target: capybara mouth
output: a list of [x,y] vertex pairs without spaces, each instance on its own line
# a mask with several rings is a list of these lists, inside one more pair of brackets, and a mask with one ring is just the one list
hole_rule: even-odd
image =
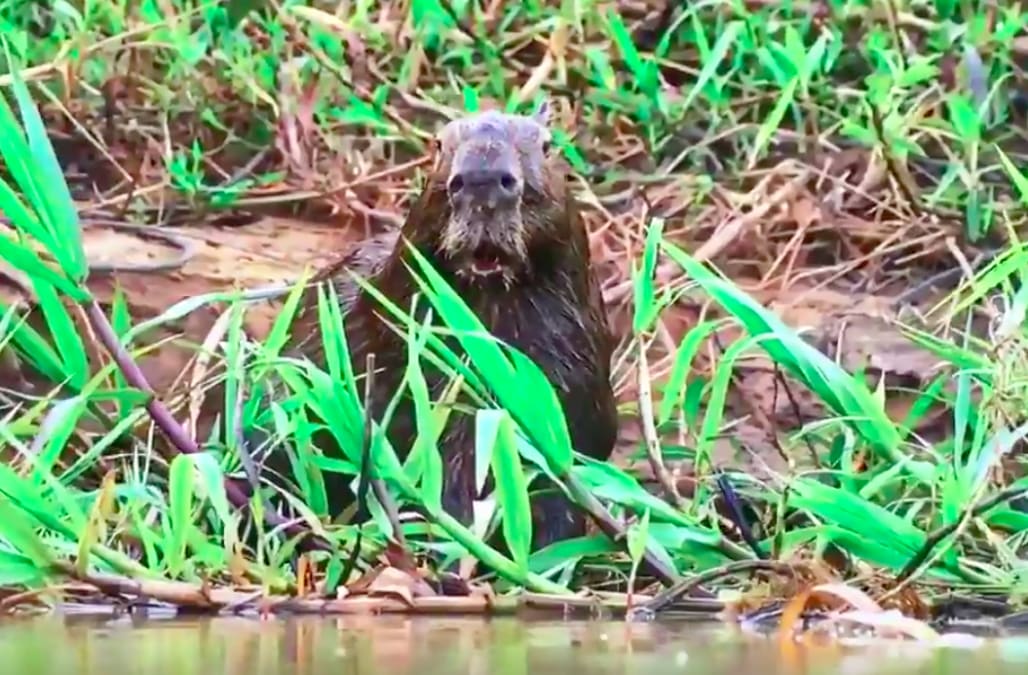
[[463,256],[461,261],[461,270],[468,276],[484,279],[507,276],[513,266],[510,255],[497,246],[486,244],[482,244]]

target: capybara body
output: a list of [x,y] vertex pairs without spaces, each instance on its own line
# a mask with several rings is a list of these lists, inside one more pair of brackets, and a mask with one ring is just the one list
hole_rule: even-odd
[[[332,280],[344,311],[345,333],[354,369],[361,376],[369,353],[374,353],[375,373],[370,412],[379,420],[402,380],[408,358],[406,341],[381,319],[389,313],[351,279],[350,271],[362,276],[400,308],[409,311],[417,286],[406,265],[417,269],[402,238],[418,249],[455,289],[493,335],[527,355],[540,367],[559,394],[575,450],[605,460],[612,451],[617,431],[617,412],[609,375],[613,343],[597,281],[590,268],[587,233],[569,191],[566,168],[550,150],[545,115],[522,116],[490,111],[452,121],[438,134],[432,171],[400,231],[368,240],[341,261],[317,276]],[[454,410],[437,444],[444,460],[443,509],[462,522],[470,525],[475,497],[474,416]],[[535,548],[584,532],[584,519],[560,493],[537,497],[533,503]],[[315,293],[309,293],[291,330],[300,340],[293,349],[319,364],[324,364]],[[408,452],[416,435],[413,403],[405,398],[394,411],[387,433],[393,446],[402,457]],[[324,473],[331,512],[338,513],[353,499],[348,476]],[[434,401],[450,380],[425,361],[424,372]],[[429,303],[419,296],[422,308]]]

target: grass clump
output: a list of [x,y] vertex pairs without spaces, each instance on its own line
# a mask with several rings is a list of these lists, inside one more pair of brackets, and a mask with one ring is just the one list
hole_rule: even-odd
[[[0,129],[3,272],[35,309],[32,320],[13,299],[0,307],[0,345],[5,355],[0,477],[0,578],[7,587],[36,587],[68,574],[123,593],[115,579],[241,587],[305,596],[312,564],[321,591],[334,591],[381,561],[410,574],[429,552],[445,564],[467,556],[489,567],[497,590],[525,588],[560,595],[584,588],[640,588],[722,568],[730,576],[777,569],[772,594],[788,593],[799,578],[853,579],[889,598],[915,582],[925,592],[963,587],[1020,596],[1024,586],[1024,476],[1025,250],[1020,241],[1028,196],[1022,91],[1025,15],[1019,7],[986,2],[882,3],[697,3],[644,13],[631,3],[282,3],[156,2],[24,3],[0,4],[6,44]],[[574,168],[612,318],[623,338],[614,366],[626,424],[625,447],[607,464],[580,457],[571,445],[555,393],[534,363],[484,334],[476,316],[427,263],[416,270],[423,295],[457,338],[460,354],[397,306],[392,314],[411,347],[403,385],[415,401],[420,436],[404,460],[364,414],[364,384],[354,378],[333,288],[319,295],[326,369],[283,353],[302,285],[280,293],[275,319],[258,339],[246,321],[268,293],[216,285],[143,318],[131,289],[105,283],[111,271],[89,259],[86,240],[105,223],[146,223],[159,228],[279,218],[392,226],[401,221],[434,125],[488,100],[524,112],[545,96],[560,104],[555,143]],[[441,509],[442,464],[436,439],[451,406],[428,395],[423,369],[439,366],[478,400],[476,463],[493,471],[497,487],[479,523],[464,528]],[[200,387],[155,392],[139,363],[161,346],[154,333],[212,310],[218,317],[196,351],[204,372],[224,383],[225,401],[209,436],[199,437],[185,423]],[[530,553],[529,489],[539,474],[553,480],[601,523],[597,533]],[[370,507],[368,522],[328,523],[323,472],[347,473]],[[257,432],[290,456],[289,489],[258,475],[245,442]],[[345,453],[328,457],[312,447],[320,419]],[[871,346],[860,354],[837,327],[853,324]],[[265,481],[265,494],[249,499],[240,486]],[[484,543],[495,529],[509,549],[503,553]],[[797,321],[796,307],[813,297],[814,310]],[[272,493],[286,503],[285,516],[263,498]]]

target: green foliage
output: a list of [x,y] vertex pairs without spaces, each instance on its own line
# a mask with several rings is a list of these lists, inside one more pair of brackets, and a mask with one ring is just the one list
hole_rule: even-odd
[[[669,240],[663,219],[650,222],[632,272],[632,346],[649,343],[664,312],[687,292],[696,291],[719,306],[723,317],[701,319],[674,347],[670,372],[655,401],[654,428],[679,434],[685,446],[662,451],[694,460],[698,490],[684,510],[644,487],[632,472],[576,453],[556,393],[536,363],[493,338],[442,275],[414,250],[417,286],[445,329],[390,303],[365,279],[362,286],[382,301],[409,348],[403,379],[384,419],[370,427],[371,474],[399,504],[425,513],[426,521],[402,520],[402,535],[418,551],[477,558],[513,586],[565,593],[586,565],[636,576],[645,553],[683,573],[753,556],[726,536],[710,499],[714,444],[726,436],[729,394],[741,359],[758,350],[807,389],[829,412],[783,441],[792,454],[809,447],[820,466],[765,482],[738,477],[760,514],[764,549],[783,556],[795,548],[836,546],[858,560],[898,573],[940,526],[956,526],[926,563],[926,574],[939,580],[1016,587],[1025,515],[1002,504],[969,518],[968,509],[1000,489],[996,468],[1025,437],[1026,253],[1013,228],[1028,200],[1022,157],[1005,145],[1014,110],[1015,45],[1026,19],[1018,6],[999,8],[987,23],[982,2],[935,2],[918,21],[919,54],[867,1],[832,2],[840,21],[817,21],[787,4],[687,3],[652,41],[642,40],[633,20],[607,3],[505,3],[499,16],[486,17],[475,2],[414,2],[392,21],[411,27],[400,43],[381,3],[229,3],[102,0],[85,4],[0,2],[6,70],[0,112],[0,209],[10,226],[0,230],[0,257],[30,280],[44,332],[27,322],[17,307],[0,306],[0,344],[53,386],[46,398],[3,412],[0,428],[0,584],[42,587],[68,561],[107,573],[196,580],[233,571],[245,518],[228,500],[224,480],[246,460],[240,441],[258,429],[288,459],[289,475],[264,482],[252,502],[257,515],[276,493],[306,525],[348,552],[356,537],[355,524],[328,523],[326,473],[344,473],[355,489],[365,447],[364,383],[354,376],[335,288],[320,289],[317,306],[325,368],[285,354],[303,280],[287,295],[268,335],[257,343],[242,330],[252,293],[230,291],[185,299],[151,320],[133,322],[124,296],[117,294],[107,318],[117,340],[134,355],[152,348],[144,336],[213,302],[227,302],[225,336],[216,354],[225,367],[223,408],[217,433],[199,454],[162,459],[146,429],[148,393],[133,388],[115,364],[90,362],[81,317],[93,301],[75,202],[33,99],[56,101],[95,92],[122,75],[114,51],[129,36],[140,49],[134,72],[164,128],[186,116],[190,132],[162,138],[167,185],[193,210],[224,209],[259,200],[283,175],[271,171],[242,177],[212,170],[212,157],[227,147],[247,155],[274,142],[281,125],[329,138],[359,137],[422,149],[428,133],[414,113],[422,108],[478,110],[486,97],[525,110],[547,92],[572,98],[589,129],[554,132],[554,143],[579,173],[602,167],[610,182],[645,179],[621,167],[597,163],[594,140],[632,127],[661,172],[680,171],[706,180],[710,162],[734,171],[758,166],[789,134],[855,143],[888,163],[909,167],[932,157],[943,165],[937,184],[919,196],[924,207],[962,224],[968,240],[979,240],[1001,222],[1011,231],[1011,244],[953,296],[951,317],[1000,297],[1004,305],[990,342],[909,331],[909,337],[951,366],[917,397],[902,425],[887,415],[883,391],[828,357],[722,275]],[[581,504],[593,497],[625,526],[624,542],[593,534],[533,552],[530,497],[542,476]],[[474,414],[476,483],[492,475],[494,510],[468,528],[441,510],[446,467],[439,436],[452,415]],[[283,582],[295,543],[261,530],[246,573],[270,586]],[[412,398],[419,435],[404,456],[382,432],[403,395]],[[365,560],[373,560],[396,532],[374,493],[362,531]],[[22,76],[22,64],[73,64],[80,90]],[[952,420],[952,434],[929,443],[912,432],[930,408],[942,405]],[[697,359],[714,334],[731,324],[745,331],[704,374]],[[551,44],[553,65],[524,55],[559,31],[567,29],[575,48]],[[657,269],[671,263],[689,280],[685,287],[658,285]],[[944,58],[958,56],[964,80],[940,87]],[[428,388],[427,368],[440,369],[450,384],[441,394]],[[320,431],[331,435],[343,454],[328,457],[314,441]],[[522,96],[523,83],[544,66],[554,68]],[[730,144],[738,161],[719,157],[713,138]],[[681,131],[702,129],[702,141],[682,144]],[[320,560],[337,576],[341,558],[325,555]],[[113,467],[95,488],[100,462]],[[508,553],[489,545],[498,532]],[[413,96],[423,105],[398,108]]]

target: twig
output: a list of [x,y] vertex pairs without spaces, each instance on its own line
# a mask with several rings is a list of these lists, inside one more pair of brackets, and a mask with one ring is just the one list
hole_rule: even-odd
[[659,612],[678,601],[689,593],[705,584],[715,580],[741,572],[764,571],[769,571],[781,574],[789,574],[795,576],[796,570],[794,566],[780,562],[765,560],[745,560],[730,563],[687,578],[661,591],[649,601],[636,607],[630,614],[629,619],[641,617]]
[[758,205],[748,212],[732,220],[714,232],[712,236],[697,249],[693,256],[696,260],[705,261],[714,258],[726,247],[737,240],[751,226],[762,220],[769,213],[780,204],[792,197],[809,179],[813,172],[809,169],[804,168],[800,173],[787,183],[783,185],[765,199],[761,200]]
[[676,509],[684,510],[686,506],[685,502],[678,490],[671,475],[663,461],[661,445],[654,422],[653,406],[650,375],[645,342],[640,338],[639,343],[638,379],[639,399],[639,418],[646,447],[648,459],[654,474],[666,495]]
[[961,527],[969,519],[978,517],[992,508],[1004,502],[1028,495],[1028,488],[1018,486],[1006,488],[989,498],[981,502],[967,512],[965,517],[951,523],[938,528],[927,537],[922,547],[911,559],[896,578],[897,584],[900,585],[913,576],[920,566],[926,561],[933,550],[940,542]]
[[[378,597],[364,595],[327,599],[299,598],[267,593],[264,589],[215,587],[160,578],[138,580],[116,574],[96,573],[80,574],[73,564],[66,561],[54,561],[55,571],[92,587],[113,598],[144,598],[157,600],[181,609],[215,614],[254,608],[264,613],[340,615],[388,612],[393,614],[486,615],[490,616],[512,614],[522,609],[558,611],[564,614],[574,610],[591,610],[598,606],[616,612],[626,607],[628,598],[621,594],[600,594],[600,598],[536,593],[525,593],[507,597],[493,597],[478,595],[457,597],[428,595],[406,598],[396,596]],[[709,599],[692,601],[691,610],[711,614],[723,609],[724,603]],[[18,596],[21,600],[31,599],[31,594]],[[0,608],[9,609],[9,604],[0,604]]]
[[[774,378],[773,394],[772,401],[777,406],[779,387],[784,391],[789,404],[796,419],[798,427],[802,429],[806,423],[802,411],[782,370],[779,363],[775,360],[773,368]],[[807,434],[800,434],[808,450],[814,466],[820,468],[821,464],[818,453]],[[791,460],[786,456],[783,449],[779,447],[779,453],[785,457],[786,461],[791,465]],[[775,439],[777,444],[777,435]]]

